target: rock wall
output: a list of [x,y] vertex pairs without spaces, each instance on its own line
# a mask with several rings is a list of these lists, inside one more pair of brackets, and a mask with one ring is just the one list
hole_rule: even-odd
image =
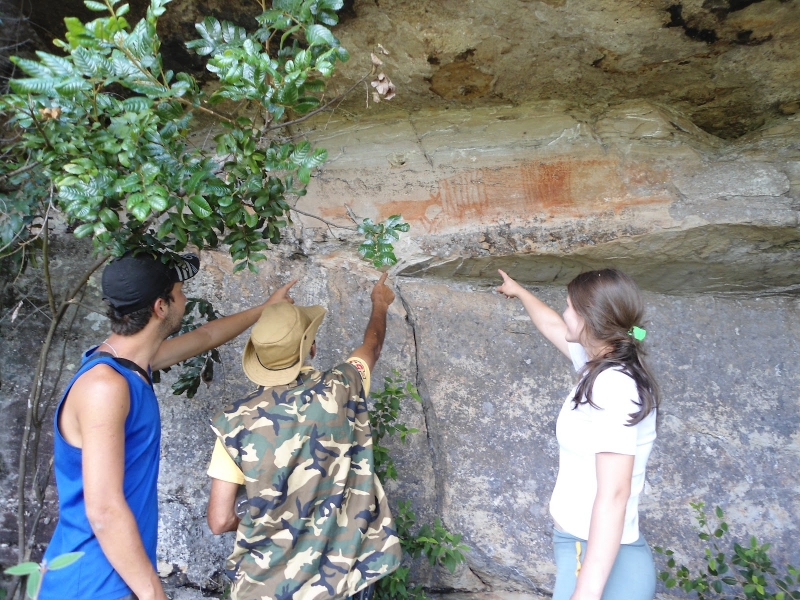
[[[332,156],[297,207],[344,226],[352,226],[344,204],[362,218],[402,213],[413,226],[397,248],[401,263],[391,271],[398,298],[390,310],[387,341],[373,384],[395,369],[419,387],[424,402],[403,407],[404,418],[421,431],[397,450],[400,481],[387,486],[392,499],[410,498],[423,520],[438,515],[469,544],[468,562],[453,575],[417,564],[417,576],[433,590],[544,598],[552,591],[553,578],[547,505],[558,465],[553,420],[574,379],[567,362],[537,334],[519,305],[492,293],[501,266],[559,310],[565,302],[564,284],[582,269],[612,264],[630,271],[646,292],[649,357],[664,394],[658,436],[641,505],[642,530],[652,544],[673,547],[681,560],[697,563],[699,558],[689,501],[723,506],[735,537],[753,534],[772,543],[776,564],[800,564],[797,516],[800,512],[800,377],[792,366],[800,351],[798,206],[800,202],[800,123],[794,118],[731,144],[709,136],[674,111],[654,105],[630,102],[595,118],[549,103],[468,111],[397,113],[390,118],[321,120],[313,136]],[[300,216],[260,275],[236,274],[223,252],[202,252],[202,273],[187,286],[188,295],[206,297],[227,315],[257,303],[290,277],[301,277],[294,296],[302,304],[320,303],[330,310],[318,334],[318,367],[331,367],[359,345],[369,312],[369,291],[378,274],[356,257],[354,233]],[[214,381],[191,399],[170,395],[169,380],[158,386],[164,426],[160,488],[160,569],[183,598],[200,597],[196,588],[218,589],[219,569],[234,540],[210,535],[203,514],[209,486],[205,471],[213,440],[206,421],[220,406],[251,391],[238,365],[244,336],[222,349],[224,364]],[[32,270],[3,305],[12,308],[24,293],[30,299],[12,324],[6,308],[2,315],[2,407],[10,423],[0,438],[0,561],[14,560],[16,452],[35,353],[42,336],[42,284]],[[105,338],[103,318],[87,309],[100,309],[95,276],[78,312],[74,332],[65,338],[65,370],[73,369],[82,349]],[[86,248],[63,237],[56,273],[61,291],[90,260]],[[48,515],[56,516],[52,486],[47,497]]]
[[[731,140],[800,110],[800,4],[795,0],[656,0],[647,3],[634,0],[485,0],[479,3],[456,0],[409,2],[394,0],[346,0],[335,33],[353,56],[340,70],[333,90],[343,91],[370,70],[370,53],[383,46],[386,72],[397,86],[398,100],[372,109],[387,114],[395,103],[409,109],[471,108],[556,100],[573,108],[602,112],[603,108],[637,97],[677,107],[705,130]],[[196,54],[186,51],[185,42],[196,37],[195,24],[209,14],[252,29],[259,5],[251,0],[173,0],[159,24],[167,68],[193,71],[203,78],[208,76]],[[81,0],[35,0],[25,10],[45,40],[63,36],[65,16],[94,17]],[[342,106],[352,112],[361,113],[365,95],[354,92]],[[131,2],[130,21],[142,18],[147,2]]]

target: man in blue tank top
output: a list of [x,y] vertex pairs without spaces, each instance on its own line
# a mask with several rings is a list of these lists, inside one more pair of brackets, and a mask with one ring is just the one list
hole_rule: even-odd
[[210,322],[187,334],[165,339],[179,330],[186,302],[182,283],[199,272],[199,258],[189,254],[167,263],[144,252],[134,252],[110,262],[102,276],[103,298],[107,302],[112,333],[105,341],[85,354],[82,366],[70,382],[55,413],[55,440],[54,467],[59,495],[59,521],[44,557],[48,561],[65,552],[82,551],[84,556],[68,568],[48,572],[43,579],[40,600],[167,600],[155,569],[158,520],[157,489],[160,449],[160,415],[150,379],[151,369],[163,369],[231,340],[256,322],[266,304],[291,300],[287,294],[295,280],[276,291],[265,303],[239,313]]

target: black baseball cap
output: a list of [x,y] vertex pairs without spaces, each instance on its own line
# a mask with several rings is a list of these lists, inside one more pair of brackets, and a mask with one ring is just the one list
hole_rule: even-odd
[[173,255],[173,260],[169,263],[164,263],[161,259],[145,252],[136,253],[129,251],[121,257],[112,260],[103,271],[102,280],[103,299],[120,314],[125,315],[149,306],[168,288],[175,283],[185,281],[196,275],[199,270],[200,260],[195,254]]

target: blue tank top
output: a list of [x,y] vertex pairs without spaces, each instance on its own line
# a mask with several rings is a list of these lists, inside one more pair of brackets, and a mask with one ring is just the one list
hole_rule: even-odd
[[39,600],[116,600],[132,592],[107,560],[87,520],[83,491],[82,464],[82,451],[66,442],[58,427],[59,414],[65,398],[75,381],[84,373],[98,364],[104,364],[113,368],[128,381],[131,406],[125,424],[125,457],[123,486],[125,498],[136,521],[146,552],[155,569],[158,521],[157,478],[159,469],[161,426],[158,403],[152,387],[135,372],[117,363],[110,357],[90,358],[96,348],[92,348],[84,355],[81,367],[70,382],[55,412],[54,419],[54,467],[59,499],[59,520],[44,556],[45,560],[50,561],[63,553],[80,551],[86,554],[68,567],[46,573],[43,579]]

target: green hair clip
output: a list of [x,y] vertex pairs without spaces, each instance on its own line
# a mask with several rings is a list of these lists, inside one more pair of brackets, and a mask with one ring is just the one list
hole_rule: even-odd
[[633,326],[627,333],[638,341],[644,340],[646,335],[646,330],[637,326]]

